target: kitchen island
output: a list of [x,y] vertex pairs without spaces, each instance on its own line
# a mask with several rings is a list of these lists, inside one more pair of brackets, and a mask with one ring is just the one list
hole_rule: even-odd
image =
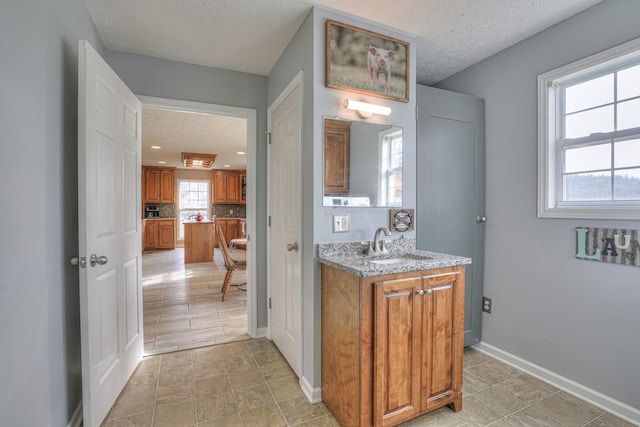
[[192,221],[184,223],[184,245],[185,263],[212,262],[214,254],[214,221]]

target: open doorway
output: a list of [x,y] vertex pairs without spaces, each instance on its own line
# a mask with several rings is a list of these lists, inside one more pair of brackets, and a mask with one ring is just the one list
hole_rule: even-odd
[[[145,354],[155,354],[239,340],[255,336],[256,325],[255,254],[255,246],[250,242],[255,233],[255,180],[256,110],[150,97],[140,97],[143,106],[142,135],[142,167],[174,167],[174,202],[151,207],[160,220],[174,219],[175,249],[145,249],[145,241],[143,237],[143,308],[145,344]],[[220,291],[226,271],[222,251],[214,247],[212,261],[185,262],[184,222],[200,214],[204,225],[211,223],[207,230],[214,230],[213,220],[218,219],[220,224],[235,223],[240,237],[247,240],[246,248],[232,248],[235,257],[247,260],[247,270],[234,272],[233,283],[246,282],[246,292],[230,293],[222,303]],[[212,196],[214,181],[212,169],[238,175],[239,199],[221,202]],[[181,156],[183,152],[216,155],[213,166],[207,169],[185,168]],[[143,213],[147,216],[150,204],[143,204]],[[155,220],[144,218],[144,223]]]

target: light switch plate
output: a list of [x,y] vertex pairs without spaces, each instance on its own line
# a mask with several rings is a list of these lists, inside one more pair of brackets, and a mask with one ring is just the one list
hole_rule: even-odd
[[349,232],[350,222],[350,214],[333,214],[333,232],[336,233]]

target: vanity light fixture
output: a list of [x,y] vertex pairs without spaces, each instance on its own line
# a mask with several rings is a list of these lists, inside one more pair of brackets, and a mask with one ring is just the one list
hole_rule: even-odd
[[354,110],[359,117],[365,119],[371,117],[372,114],[378,114],[386,116],[390,115],[392,111],[390,107],[363,102],[345,99],[343,105],[343,107],[347,109]]

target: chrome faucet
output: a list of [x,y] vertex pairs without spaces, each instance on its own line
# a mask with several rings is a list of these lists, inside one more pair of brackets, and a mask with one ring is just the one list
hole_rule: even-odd
[[370,244],[367,252],[368,256],[374,254],[389,253],[384,244],[384,240],[380,240],[380,235],[383,231],[386,237],[391,235],[391,234],[387,227],[381,227],[376,230],[374,236],[374,240]]

